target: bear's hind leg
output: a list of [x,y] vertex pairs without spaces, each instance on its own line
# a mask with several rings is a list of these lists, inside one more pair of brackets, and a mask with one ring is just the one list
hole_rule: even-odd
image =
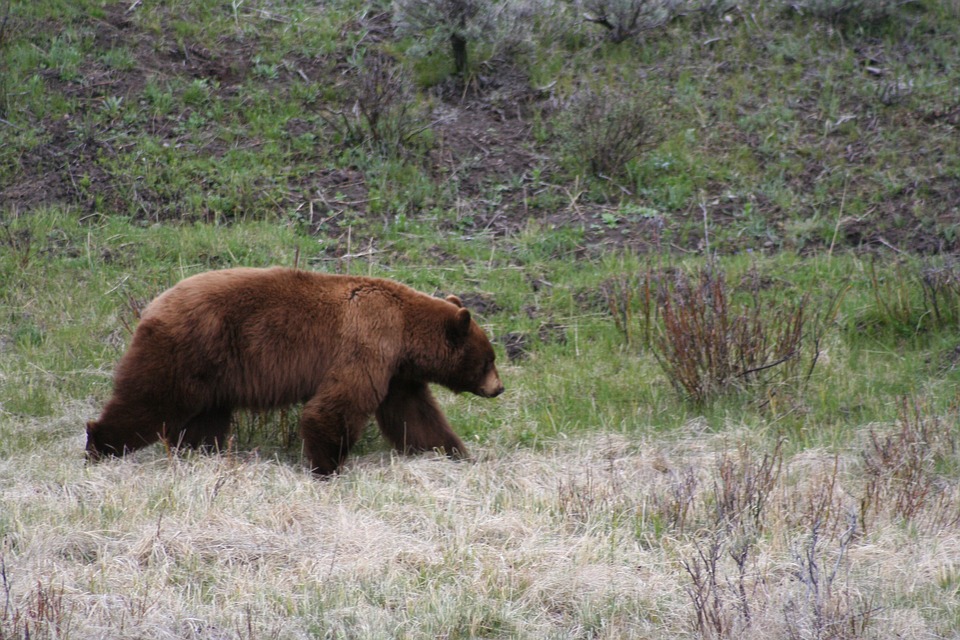
[[229,408],[218,408],[205,411],[191,418],[179,433],[169,439],[172,446],[189,448],[212,452],[220,451],[226,448],[232,412]]
[[390,383],[389,392],[376,411],[376,419],[382,432],[398,451],[410,453],[438,450],[453,458],[467,457],[468,453],[462,441],[453,431],[426,383],[394,380]]

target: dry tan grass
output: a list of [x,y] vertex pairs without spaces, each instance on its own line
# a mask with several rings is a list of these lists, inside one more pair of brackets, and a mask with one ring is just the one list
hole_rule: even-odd
[[[0,638],[100,638],[425,638],[429,637],[620,638],[730,637],[749,638],[946,637],[960,631],[960,609],[955,601],[960,578],[960,529],[944,525],[943,509],[958,509],[957,489],[944,486],[941,496],[910,522],[880,508],[866,533],[857,524],[858,497],[864,486],[860,453],[807,452],[782,458],[773,480],[757,471],[774,449],[732,428],[723,438],[691,434],[669,440],[640,442],[611,434],[551,445],[542,450],[480,451],[477,462],[454,463],[438,458],[397,459],[382,453],[352,460],[344,474],[324,482],[288,465],[242,456],[168,458],[158,447],[126,460],[86,467],[80,457],[82,443],[64,421],[15,424],[20,433],[47,430],[66,434],[54,444],[0,461],[0,546],[4,580],[0,600]],[[737,506],[755,504],[759,490],[765,492],[757,513]]]

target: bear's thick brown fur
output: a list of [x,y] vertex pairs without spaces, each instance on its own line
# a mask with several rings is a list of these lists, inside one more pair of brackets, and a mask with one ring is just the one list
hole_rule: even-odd
[[429,382],[491,398],[503,392],[489,339],[456,297],[437,299],[390,280],[323,274],[283,268],[238,268],[202,273],[185,279],[156,298],[144,311],[129,348],[115,369],[113,394],[98,421],[87,423],[87,456],[121,455],[162,439],[174,447],[223,447],[234,408],[266,410],[303,402],[300,429],[312,470],[320,475],[335,472],[358,439],[370,416],[374,415],[384,435],[399,451],[414,452],[438,449],[452,456],[466,456],[466,447],[450,427],[428,387]]

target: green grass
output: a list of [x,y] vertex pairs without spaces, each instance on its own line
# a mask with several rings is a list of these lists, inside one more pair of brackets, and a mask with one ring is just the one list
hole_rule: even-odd
[[[501,402],[462,399],[450,402],[451,417],[470,439],[512,446],[601,429],[633,434],[676,429],[699,413],[672,389],[651,352],[635,341],[629,344],[615,326],[602,290],[607,280],[643,273],[652,263],[625,255],[578,261],[566,260],[563,248],[571,239],[567,231],[538,228],[528,235],[466,243],[431,237],[423,226],[413,233],[394,233],[373,244],[357,237],[351,249],[358,257],[334,257],[348,249],[344,241],[333,247],[303,233],[299,225],[253,222],[221,226],[197,224],[143,226],[122,216],[78,218],[55,208],[20,216],[6,225],[7,246],[0,264],[5,285],[0,302],[5,349],[3,409],[13,415],[55,416],[60,403],[92,396],[102,401],[110,390],[108,371],[122,352],[135,321],[133,310],[186,275],[213,268],[278,264],[391,277],[433,293],[480,294],[493,305],[478,316],[497,343],[512,393]],[[896,415],[894,399],[900,396],[930,396],[939,412],[948,408],[959,375],[951,362],[955,324],[905,335],[903,325],[878,305],[873,283],[877,275],[903,279],[909,267],[874,265],[869,258],[846,255],[809,259],[785,254],[771,257],[738,256],[723,262],[733,294],[756,276],[763,278],[761,295],[777,305],[796,300],[812,289],[811,314],[844,291],[836,317],[825,329],[821,360],[809,384],[772,401],[743,392],[703,408],[702,415],[711,429],[721,431],[731,418],[755,424],[770,422],[771,433],[790,433],[796,447],[839,445],[851,436],[844,425],[891,421]],[[506,363],[502,341],[508,333],[523,335],[527,358]],[[504,414],[517,410],[520,420],[504,425]]]

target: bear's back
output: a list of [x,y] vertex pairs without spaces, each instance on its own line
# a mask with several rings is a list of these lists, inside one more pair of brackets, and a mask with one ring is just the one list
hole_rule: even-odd
[[273,406],[300,400],[314,391],[319,382],[331,375],[349,375],[362,384],[376,373],[393,371],[404,349],[404,307],[425,304],[446,303],[389,280],[275,268],[236,268],[202,273],[185,279],[158,296],[144,311],[133,342],[158,345],[156,357],[165,357],[181,379],[216,380],[217,394],[252,408]]
[[208,315],[219,317],[235,314],[255,312],[260,309],[281,307],[325,308],[327,313],[336,314],[356,306],[372,306],[363,311],[372,313],[390,306],[407,306],[415,299],[420,304],[440,301],[394,281],[378,278],[312,272],[280,267],[261,268],[239,267],[200,273],[184,279],[162,293],[149,304],[142,314],[143,320],[155,316],[168,316],[175,311],[181,313],[194,309],[202,309]]

